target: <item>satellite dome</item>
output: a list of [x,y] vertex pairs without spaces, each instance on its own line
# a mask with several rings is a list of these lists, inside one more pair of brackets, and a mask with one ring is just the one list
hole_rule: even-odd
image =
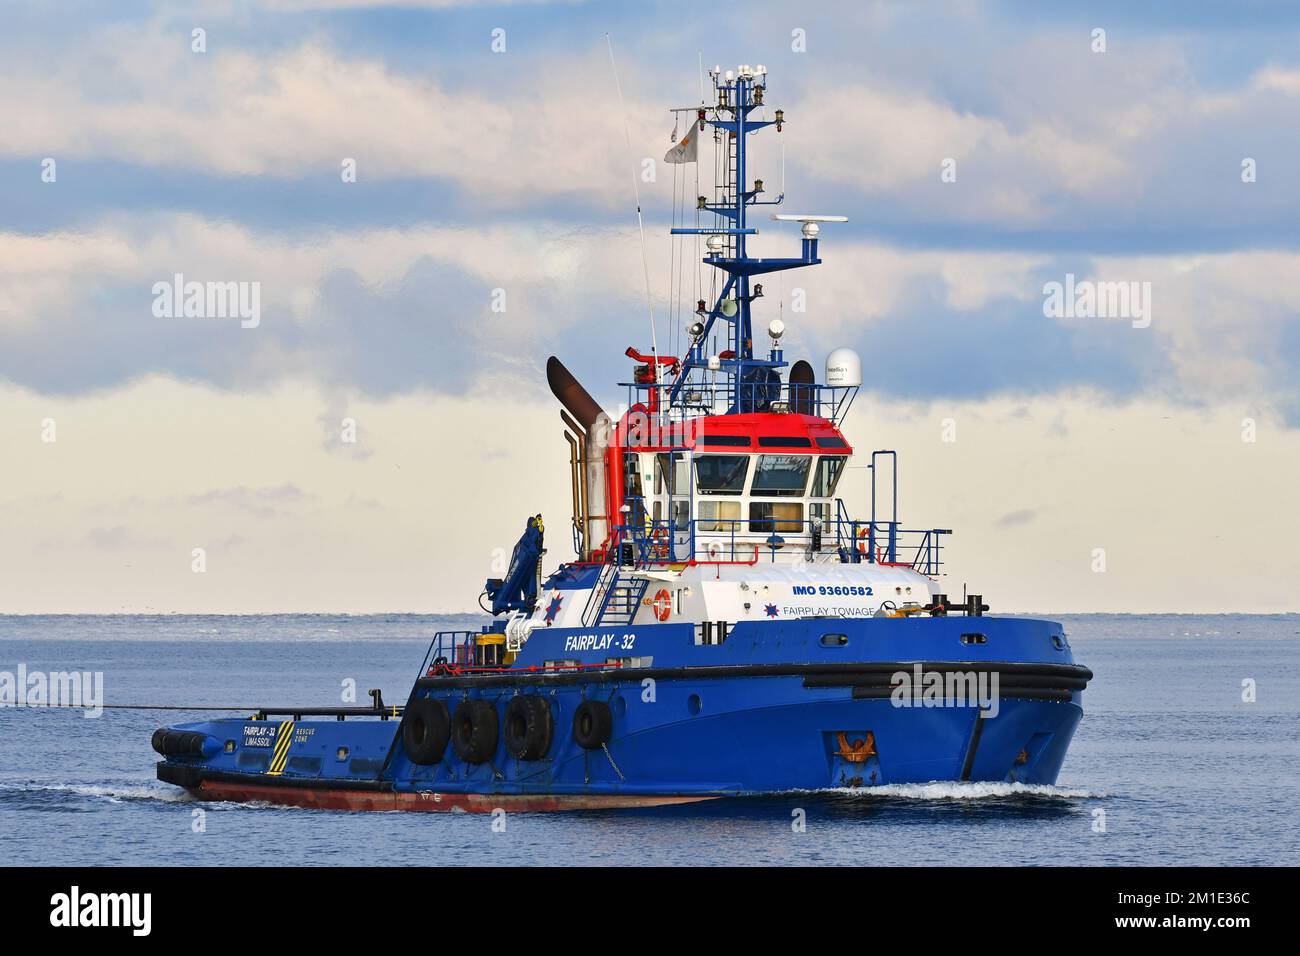
[[861,360],[857,352],[850,348],[840,347],[831,352],[827,358],[825,372],[825,381],[828,386],[837,387],[854,387],[862,385]]

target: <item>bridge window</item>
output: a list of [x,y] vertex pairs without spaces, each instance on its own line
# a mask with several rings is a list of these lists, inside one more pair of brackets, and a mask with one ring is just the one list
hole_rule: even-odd
[[751,493],[756,496],[803,496],[806,487],[811,460],[810,456],[786,455],[759,455]]
[[734,530],[738,533],[743,533],[745,529],[740,524],[741,510],[739,501],[717,500],[701,500],[698,507],[699,518],[696,529],[701,532],[730,532]]
[[751,532],[760,533],[800,533],[803,529],[803,502],[751,502],[749,507],[750,527]]
[[684,454],[678,453],[661,453],[656,456],[655,481],[655,494],[663,493],[666,478],[667,490],[670,495],[688,495],[688,482],[687,463]]
[[814,472],[811,496],[817,498],[826,498],[833,497],[840,476],[846,461],[846,457],[834,456],[820,456]]
[[749,456],[711,455],[695,457],[696,478],[699,492],[703,494],[743,494],[748,467]]
[[642,488],[640,472],[639,455],[635,453],[626,453],[624,457],[624,485],[625,495],[629,497],[642,497]]

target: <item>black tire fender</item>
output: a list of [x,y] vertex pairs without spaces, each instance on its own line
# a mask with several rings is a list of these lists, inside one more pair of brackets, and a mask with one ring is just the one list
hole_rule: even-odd
[[496,708],[487,701],[479,699],[468,699],[461,702],[456,709],[452,726],[452,745],[457,755],[467,763],[478,764],[486,761],[496,752],[499,724]]
[[585,750],[597,750],[607,744],[612,737],[613,717],[611,709],[605,702],[597,700],[584,700],[575,711],[573,721],[573,734],[575,741]]
[[550,749],[553,733],[553,719],[550,706],[544,698],[536,695],[520,695],[511,699],[505,710],[503,732],[504,742],[507,752],[517,760],[531,761],[544,758]]
[[449,740],[451,729],[451,722],[446,704],[440,700],[426,697],[416,699],[406,708],[402,725],[402,739],[404,751],[413,764],[425,766],[432,765],[441,761]]

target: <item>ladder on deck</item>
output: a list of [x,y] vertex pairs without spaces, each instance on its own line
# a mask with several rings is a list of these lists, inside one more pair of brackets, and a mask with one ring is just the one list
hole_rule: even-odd
[[602,570],[582,618],[584,627],[596,627],[608,624],[625,625],[632,623],[649,584],[648,579],[620,574],[619,564],[610,561]]

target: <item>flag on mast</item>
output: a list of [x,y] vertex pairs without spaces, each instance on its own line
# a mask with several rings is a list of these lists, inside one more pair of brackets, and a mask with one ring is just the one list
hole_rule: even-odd
[[698,155],[697,126],[696,122],[691,122],[680,140],[665,154],[664,162],[671,164],[681,164],[697,162]]

